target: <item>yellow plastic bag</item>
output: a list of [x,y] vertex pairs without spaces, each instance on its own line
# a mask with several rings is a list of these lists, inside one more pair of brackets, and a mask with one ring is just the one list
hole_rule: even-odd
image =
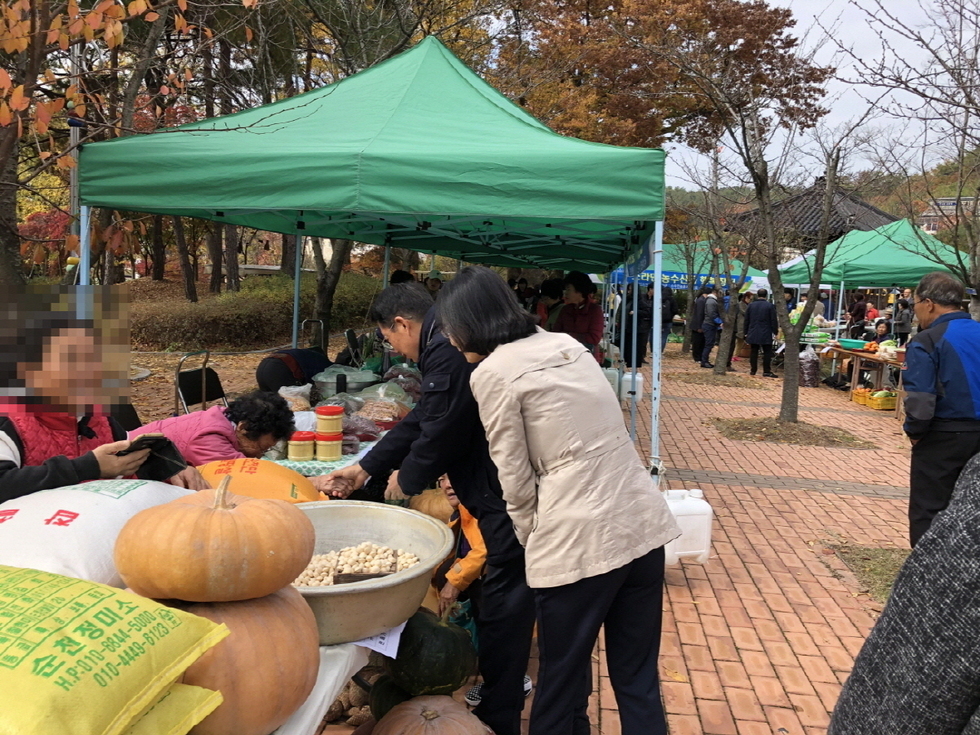
[[258,498],[283,500],[294,504],[321,500],[319,493],[310,480],[293,470],[268,460],[249,458],[214,461],[198,467],[202,475],[213,487],[217,488],[224,476],[229,475],[234,479],[230,488],[235,494]]
[[199,687],[175,683],[152,708],[128,731],[125,735],[185,735],[223,702],[222,693]]
[[122,735],[155,704],[190,664],[230,633],[227,627],[115,588],[35,570],[0,566],[0,697],[0,735]]

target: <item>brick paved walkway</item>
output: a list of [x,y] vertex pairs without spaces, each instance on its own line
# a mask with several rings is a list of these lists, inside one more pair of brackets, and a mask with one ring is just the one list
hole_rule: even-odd
[[[757,388],[731,388],[690,384],[670,379],[679,371],[699,371],[670,344],[664,366],[664,387],[661,417],[664,481],[669,488],[701,487],[716,513],[712,557],[706,565],[686,563],[667,569],[661,666],[662,689],[671,735],[822,735],[842,684],[880,608],[866,595],[829,546],[839,543],[905,547],[909,447],[892,412],[876,412],[849,402],[846,394],[825,388],[801,390],[801,420],[847,429],[879,447],[863,450],[742,442],[725,439],[709,424],[713,417],[776,416],[780,400],[781,380],[753,379]],[[595,689],[589,706],[594,735],[621,735],[600,637],[594,660]],[[639,449],[645,458],[649,451],[649,400],[645,400],[638,415]],[[739,373],[747,373],[747,362],[735,363]],[[537,661],[528,666],[533,678]]]

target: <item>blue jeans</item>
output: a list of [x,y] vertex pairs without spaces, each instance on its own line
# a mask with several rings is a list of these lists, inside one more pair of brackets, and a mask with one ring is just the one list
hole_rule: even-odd
[[710,354],[716,343],[719,330],[717,326],[712,324],[703,325],[703,332],[705,341],[701,359],[701,365],[710,363]]
[[668,341],[668,338],[671,333],[672,329],[672,324],[668,323],[662,326],[661,337],[661,351],[664,350]]

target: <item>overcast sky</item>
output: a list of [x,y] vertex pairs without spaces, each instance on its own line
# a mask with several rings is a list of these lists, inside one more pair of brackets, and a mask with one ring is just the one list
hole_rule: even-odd
[[[802,39],[807,48],[818,48],[816,62],[836,66],[841,77],[851,76],[853,62],[841,53],[837,44],[827,40],[827,31],[831,31],[836,39],[860,57],[870,60],[879,58],[882,52],[878,37],[868,25],[867,15],[862,8],[874,9],[873,0],[770,0],[772,5],[791,8],[797,21],[793,34]],[[874,96],[875,91],[834,80],[828,86],[829,95],[826,103],[832,111],[824,120],[830,126],[838,125],[857,118],[868,106],[862,97]],[[670,150],[667,166],[667,184],[696,189],[684,172],[682,162],[692,162],[692,154],[684,149]],[[925,23],[926,15],[919,4],[919,0],[889,0],[886,6],[908,23],[917,26]],[[910,61],[923,57],[922,52],[913,45],[898,39],[891,39],[897,51]]]

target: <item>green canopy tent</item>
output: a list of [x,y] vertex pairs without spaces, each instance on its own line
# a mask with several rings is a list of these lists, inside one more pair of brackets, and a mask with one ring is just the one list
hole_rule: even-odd
[[494,265],[608,271],[625,260],[653,233],[653,222],[663,219],[663,150],[615,147],[559,136],[484,82],[432,36],[405,53],[332,85],[265,106],[158,132],[86,145],[80,154],[80,198],[84,205],[201,218],[272,231],[336,238],[400,247]]
[[[90,206],[199,218],[296,235],[347,238],[388,247],[402,247],[486,264],[605,272],[641,257],[648,242],[659,256],[664,212],[664,154],[663,150],[615,147],[559,136],[484,82],[431,36],[401,55],[332,85],[262,107],[146,135],[88,144],[80,152],[79,169],[82,235],[80,273],[83,285],[89,277],[88,215]],[[293,341],[297,344],[300,247],[297,251]]]
[[[841,290],[845,285],[884,288],[895,286],[914,286],[921,277],[930,272],[947,269],[937,263],[939,259],[950,263],[965,255],[918,228],[908,220],[900,220],[869,231],[852,231],[828,246],[822,280],[828,283],[841,283]],[[809,256],[780,272],[784,283],[811,283],[813,256]]]

